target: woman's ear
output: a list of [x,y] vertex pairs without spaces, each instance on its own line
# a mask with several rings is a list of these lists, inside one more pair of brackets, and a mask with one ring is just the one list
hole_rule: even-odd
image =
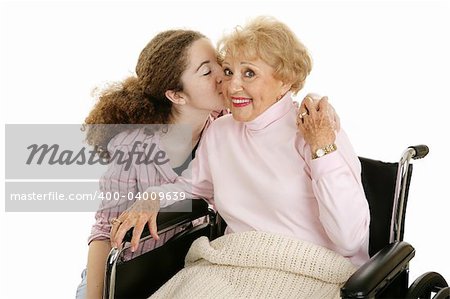
[[285,95],[288,91],[290,91],[292,87],[292,83],[289,82],[289,83],[282,82],[281,91],[281,95]]
[[167,90],[165,93],[165,95],[169,100],[175,104],[182,105],[186,104],[186,100],[183,93],[180,91]]

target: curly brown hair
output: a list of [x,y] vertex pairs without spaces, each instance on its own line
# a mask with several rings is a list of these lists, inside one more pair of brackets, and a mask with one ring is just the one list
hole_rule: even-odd
[[[195,31],[178,29],[180,30],[167,30],[156,35],[141,52],[136,67],[136,76],[132,76],[121,82],[113,84],[101,92],[96,103],[85,120],[82,129],[86,131],[86,142],[94,147],[99,154],[105,154],[108,158],[107,145],[114,136],[122,131],[130,129],[129,125],[156,124],[164,125],[169,123],[178,112],[172,102],[165,97],[166,90],[180,91],[184,89],[180,78],[188,64],[188,50],[192,43],[205,36]],[[153,130],[158,126],[152,126]]]

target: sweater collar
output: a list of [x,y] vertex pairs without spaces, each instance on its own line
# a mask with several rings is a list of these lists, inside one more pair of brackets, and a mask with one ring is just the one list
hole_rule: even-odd
[[248,129],[254,131],[261,130],[267,127],[274,122],[278,120],[288,113],[289,110],[293,108],[293,101],[291,96],[291,92],[289,92],[260,115],[253,120],[252,121],[244,122],[244,126]]

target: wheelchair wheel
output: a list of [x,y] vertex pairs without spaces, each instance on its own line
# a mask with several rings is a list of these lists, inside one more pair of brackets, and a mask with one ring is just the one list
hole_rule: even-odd
[[[431,293],[435,292],[439,294],[443,288],[445,292],[445,288],[449,286],[448,285],[444,278],[438,273],[434,272],[427,272],[416,279],[413,283],[409,288],[406,298],[411,299],[423,299],[427,298],[427,299],[431,298]],[[438,297],[441,298],[446,298],[443,292],[444,297]]]
[[450,287],[445,287],[447,288],[442,289],[437,293],[433,299],[450,299]]

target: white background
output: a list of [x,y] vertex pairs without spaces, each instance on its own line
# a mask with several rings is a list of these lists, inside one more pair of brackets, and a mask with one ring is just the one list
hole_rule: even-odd
[[[262,14],[273,15],[290,26],[309,49],[314,60],[313,72],[299,98],[309,91],[327,95],[342,119],[342,123],[359,155],[389,161],[396,161],[407,146],[424,143],[430,146],[430,154],[426,159],[417,161],[410,192],[405,239],[416,248],[417,253],[411,264],[411,277],[415,278],[425,271],[439,271],[450,281],[449,232],[449,164],[448,154],[450,150],[448,113],[450,60],[449,55],[450,7],[447,1],[381,1],[273,2],[251,1],[203,2],[68,2],[2,2],[0,9],[0,31],[1,113],[2,123],[16,124],[51,123],[82,123],[93,104],[91,89],[106,82],[120,80],[133,73],[139,52],[157,32],[171,28],[189,28],[201,31],[215,42],[223,33],[244,22],[250,17]],[[86,240],[93,222],[93,213],[7,213],[1,211],[1,277],[0,298],[70,298],[74,296],[81,272],[85,265],[87,252]],[[0,152],[3,170],[4,146]],[[4,141],[4,128],[2,124],[0,138]],[[4,181],[4,170],[0,175]]]

